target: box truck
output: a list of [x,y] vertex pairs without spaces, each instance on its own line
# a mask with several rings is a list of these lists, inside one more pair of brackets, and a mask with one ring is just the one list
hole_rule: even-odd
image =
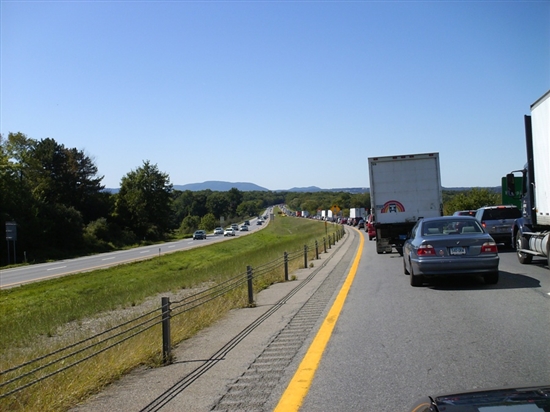
[[530,263],[534,256],[545,257],[550,268],[550,90],[530,106],[531,114],[524,116],[527,156],[527,162],[523,169],[514,171],[507,175],[507,188],[509,196],[515,196],[518,191],[515,173],[521,173],[522,183],[519,192],[521,196],[521,207],[522,217],[516,219],[512,228],[512,243],[516,248],[517,256],[520,263],[525,264]]
[[376,248],[378,254],[391,252],[393,247],[402,255],[402,247],[407,235],[419,219],[428,217],[441,216],[443,209],[439,157],[439,153],[416,154],[378,157],[368,157],[371,205],[371,213],[374,214],[376,235]]

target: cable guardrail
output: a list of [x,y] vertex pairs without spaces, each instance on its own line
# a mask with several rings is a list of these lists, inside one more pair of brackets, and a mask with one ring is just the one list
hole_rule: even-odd
[[[303,249],[290,252],[284,252],[283,258],[277,258],[253,268],[248,266],[246,271],[231,277],[201,291],[172,302],[167,298],[162,298],[161,306],[93,335],[48,353],[0,371],[0,399],[8,397],[87,361],[133,338],[150,330],[156,326],[162,325],[163,353],[163,360],[166,365],[171,362],[171,354],[170,319],[184,314],[229,293],[243,288],[247,284],[249,305],[253,304],[254,289],[253,282],[284,268],[285,281],[288,280],[288,264],[304,257],[304,268],[308,267],[308,251],[314,250],[316,259],[319,253],[319,244],[316,240],[310,244],[304,245]],[[340,228],[333,236],[332,240],[328,234],[323,238],[324,252],[328,248],[344,235],[344,229]]]

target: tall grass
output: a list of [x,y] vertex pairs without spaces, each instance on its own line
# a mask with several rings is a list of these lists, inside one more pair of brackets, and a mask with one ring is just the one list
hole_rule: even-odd
[[[95,323],[107,328],[136,316],[135,311],[123,309],[140,306],[153,296],[153,304],[160,308],[160,294],[176,294],[213,284],[245,272],[247,264],[253,267],[281,258],[284,251],[293,252],[316,240],[321,240],[325,234],[324,225],[312,220],[276,217],[268,226],[259,232],[225,242],[154,258],[150,260],[51,280],[0,291],[0,370],[4,370],[94,334],[98,331],[84,327],[91,319],[101,319]],[[156,327],[110,350],[12,396],[0,400],[0,410],[32,410],[53,411],[64,410],[140,364],[160,364],[161,335],[160,327]],[[215,322],[232,308],[245,306],[247,302],[246,288],[243,287],[197,308],[174,317],[171,324],[173,344],[189,338],[199,330]],[[283,279],[280,268],[253,282],[256,290]],[[291,270],[297,269],[301,263],[297,260],[292,263]],[[0,375],[0,383],[9,377]]]

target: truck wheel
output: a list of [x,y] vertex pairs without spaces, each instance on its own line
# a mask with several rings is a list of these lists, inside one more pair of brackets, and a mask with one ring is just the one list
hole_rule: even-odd
[[423,277],[419,275],[415,275],[413,271],[412,265],[411,264],[410,273],[410,282],[411,286],[415,287],[422,286],[423,282]]
[[520,249],[527,249],[528,243],[527,239],[518,233],[516,236],[517,241],[516,243],[516,247],[517,255],[518,259],[521,264],[527,264],[531,263],[532,259],[532,255],[526,253],[520,252]]
[[484,275],[483,277],[486,284],[494,284],[498,283],[499,277],[499,272],[497,271],[492,273]]

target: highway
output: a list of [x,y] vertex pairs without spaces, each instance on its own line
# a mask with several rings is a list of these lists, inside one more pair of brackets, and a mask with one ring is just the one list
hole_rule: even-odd
[[[231,316],[179,345],[176,351],[177,362],[169,367],[143,371],[132,378],[126,379],[72,411],[121,410],[177,412],[181,410],[208,411],[240,410],[317,412],[322,411],[407,411],[422,396],[495,387],[550,384],[550,272],[542,259],[531,265],[520,265],[512,249],[501,251],[500,282],[495,285],[485,285],[480,278],[439,280],[422,287],[410,287],[408,276],[403,273],[402,258],[396,253],[378,255],[363,231],[348,229],[343,245],[321,263],[316,261],[317,275],[310,269],[301,269],[297,275],[298,281],[275,284],[260,294],[257,306],[232,312]],[[326,323],[334,326],[324,350],[317,343]],[[333,310],[347,284],[349,288],[336,317]],[[309,353],[318,355],[319,363],[307,363]],[[304,369],[306,379],[293,379]],[[361,251],[359,237],[366,237]]]
[[0,271],[0,289],[3,289],[29,283],[81,272],[85,272],[151,258],[170,253],[186,250],[204,245],[240,237],[254,232],[264,227],[268,222],[257,226],[257,218],[252,218],[250,221],[249,232],[236,232],[236,237],[226,237],[209,233],[206,239],[202,240],[185,239],[176,241],[124,250],[71,259],[32,265],[27,265]]

